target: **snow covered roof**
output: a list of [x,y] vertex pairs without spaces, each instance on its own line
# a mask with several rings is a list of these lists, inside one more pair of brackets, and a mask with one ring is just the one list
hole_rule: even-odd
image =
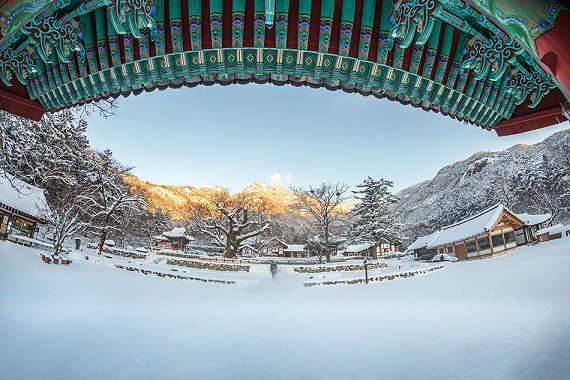
[[194,237],[187,235],[186,236],[186,231],[184,227],[175,227],[170,231],[164,232],[163,235],[164,236],[168,238],[179,238],[184,237],[190,241],[194,241],[195,239]]
[[0,203],[6,206],[14,209],[22,213],[36,218],[40,218],[41,210],[47,205],[44,190],[24,182],[7,173],[5,174],[0,172]]
[[258,249],[255,247],[249,244],[246,244],[241,247],[242,249],[244,248],[248,248],[253,251],[256,252],[258,252]]
[[422,248],[426,248],[431,241],[435,239],[435,238],[440,232],[441,231],[436,231],[428,235],[418,237],[407,249],[408,251]]
[[552,217],[553,216],[549,213],[545,214],[535,214],[522,213],[518,214],[515,214],[516,217],[525,223],[525,225],[530,226],[537,225],[545,222],[551,219]]
[[170,231],[164,232],[163,235],[167,237],[171,237],[172,238],[185,236],[186,231],[185,228],[181,227],[175,227]]
[[364,243],[362,244],[355,244],[347,246],[345,250],[344,249],[345,254],[347,252],[355,253],[362,252],[368,249],[374,245],[371,243]]
[[444,245],[453,243],[481,235],[492,229],[497,222],[503,211],[507,211],[513,215],[515,215],[502,204],[498,204],[471,217],[448,226],[443,227],[437,236],[435,236],[433,240],[428,243],[427,248],[434,248]]
[[291,244],[286,246],[288,247],[283,250],[286,252],[296,252],[305,251],[305,245],[297,245]]
[[566,226],[559,223],[559,224],[541,229],[536,231],[535,235],[541,235],[546,233],[551,234],[556,234],[570,229],[570,226]]
[[263,244],[264,246],[269,247],[277,246],[279,245],[287,247],[288,245],[280,239],[278,238],[272,237]]

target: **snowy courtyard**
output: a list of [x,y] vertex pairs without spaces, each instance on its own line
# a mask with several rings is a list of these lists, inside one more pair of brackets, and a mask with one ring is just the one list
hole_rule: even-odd
[[[235,284],[206,283],[165,278],[121,270],[113,266],[128,259],[81,259],[78,254],[70,267],[47,265],[38,260],[38,251],[0,241],[0,378],[295,378],[415,378],[419,374],[424,377],[561,378],[570,374],[570,296],[570,239],[562,240],[522,247],[506,254],[483,260],[443,264],[443,269],[408,278],[365,284],[304,287],[302,283],[312,276],[283,269],[273,282],[266,265],[258,265],[248,273],[217,273],[211,270],[189,269],[186,275],[235,280]],[[389,267],[376,269],[374,274],[408,271],[417,267],[436,265],[385,260]],[[336,275],[362,277],[361,271]],[[130,264],[150,268],[153,264]]]

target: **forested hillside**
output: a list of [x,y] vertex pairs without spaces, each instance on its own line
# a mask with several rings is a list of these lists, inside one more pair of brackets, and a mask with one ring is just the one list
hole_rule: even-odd
[[434,178],[409,187],[396,194],[400,199],[393,210],[404,228],[409,241],[420,235],[428,233],[444,225],[452,223],[495,203],[502,202],[517,212],[553,213],[555,221],[564,221],[570,219],[570,129],[555,134],[534,145],[516,145],[503,151],[495,152],[477,152],[465,160],[454,163],[441,169]]

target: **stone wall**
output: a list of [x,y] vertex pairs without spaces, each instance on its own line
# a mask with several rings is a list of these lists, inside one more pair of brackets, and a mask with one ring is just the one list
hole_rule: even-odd
[[167,259],[167,265],[172,265],[191,268],[200,269],[214,270],[221,271],[238,272],[242,271],[245,272],[249,272],[250,267],[245,265],[233,265],[221,263],[209,262],[204,262],[185,260],[171,259]]
[[[332,272],[349,271],[353,271],[364,270],[364,264],[351,264],[349,265],[326,266],[310,267],[298,267],[294,268],[294,271],[300,273],[317,273]],[[377,263],[369,264],[368,267],[369,270],[383,268],[387,268],[387,263]]]
[[183,253],[167,252],[161,251],[157,251],[153,253],[156,253],[157,255],[175,257],[181,258],[192,259],[200,259],[202,258],[198,255],[194,254]]
[[[280,264],[285,265],[312,265],[321,264],[326,261],[324,258],[322,262],[319,262],[319,258],[309,259],[288,258],[284,259],[261,258],[259,259],[251,259],[246,261],[253,264],[270,264],[274,263],[280,265]],[[337,257],[335,258],[331,257],[331,262],[346,262],[346,259],[343,257]]]
[[121,249],[114,248],[108,247],[104,247],[102,251],[110,254],[127,258],[136,259],[140,259],[145,260],[148,256],[147,254],[136,252],[128,251]]
[[[368,282],[374,282],[389,281],[397,279],[402,279],[431,272],[445,268],[442,264],[440,266],[432,267],[424,269],[392,274],[374,277],[369,278]],[[310,287],[320,285],[326,285],[349,284],[349,285],[356,284],[365,283],[366,281],[363,277],[358,279],[344,280],[336,280],[319,282],[305,283],[304,284],[305,287]]]
[[115,268],[121,269],[146,275],[154,275],[160,277],[177,279],[191,281],[197,281],[207,283],[235,284],[235,281],[229,281],[213,279],[206,279],[194,277],[184,276],[179,275],[153,271],[149,270],[131,267],[118,264],[114,264]]

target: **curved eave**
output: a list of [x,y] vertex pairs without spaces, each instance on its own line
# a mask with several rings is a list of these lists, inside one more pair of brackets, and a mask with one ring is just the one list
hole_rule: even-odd
[[46,110],[38,101],[33,101],[31,100],[25,87],[19,83],[17,83],[9,87],[0,82],[0,109],[9,113],[25,118],[36,121],[40,120]]
[[215,75],[204,77],[197,76],[188,78],[178,78],[171,81],[155,82],[124,88],[118,91],[107,92],[98,96],[72,104],[55,108],[54,111],[72,108],[78,105],[84,105],[103,100],[116,99],[123,97],[136,96],[156,90],[162,91],[170,89],[179,89],[183,87],[193,88],[201,85],[206,86],[220,85],[225,86],[236,84],[242,85],[251,84],[270,84],[280,87],[287,85],[295,87],[309,87],[315,89],[325,89],[329,91],[342,91],[348,93],[356,93],[362,96],[373,96],[378,99],[386,99],[403,105],[421,109],[427,112],[439,113],[466,124],[473,125],[488,130],[492,128],[481,124],[476,121],[458,114],[446,108],[442,108],[438,105],[419,101],[390,91],[380,92],[374,89],[343,81],[336,85],[326,81],[315,81],[312,77],[300,78],[292,76],[277,76],[273,74],[247,74],[243,76],[226,76]]
[[[255,1],[164,0],[158,2],[156,11],[145,14],[150,23],[144,25],[157,27],[139,29],[138,22],[132,32],[117,24],[117,9],[100,3],[85,2],[97,6],[64,21],[82,26],[83,33],[66,35],[73,51],[73,57],[47,52],[34,53],[39,67],[31,76],[17,76],[27,84],[14,93],[9,88],[0,97],[8,100],[0,107],[30,118],[36,118],[47,109],[51,111],[111,97],[127,96],[157,89],[216,84],[272,83],[278,85],[321,87],[383,98],[442,114],[489,130],[496,127],[499,135],[518,133],[556,123],[555,108],[565,101],[564,90],[557,89],[530,110],[528,100],[515,107],[523,98],[510,95],[514,90],[505,88],[506,82],[487,74],[489,61],[478,68],[469,63],[466,75],[462,72],[468,42],[491,41],[477,30],[488,27],[502,42],[504,29],[485,20],[477,21],[469,14],[467,25],[449,9],[446,18],[435,14],[428,36],[423,38],[419,28],[406,43],[391,44],[389,18],[399,11],[390,0],[301,1],[277,2],[275,23],[269,28],[263,23],[264,3]],[[557,43],[565,48],[566,28],[553,28],[544,45],[548,47]],[[13,30],[0,43],[4,48],[16,49],[26,45]],[[530,83],[536,87],[551,79],[530,59],[525,59],[542,77]],[[558,66],[547,60],[539,63],[551,69],[550,75],[557,78]],[[120,2],[121,7],[137,7],[134,3]],[[505,72],[504,64],[498,62],[500,76]],[[43,46],[35,38],[31,45]],[[524,94],[531,93],[523,83]],[[414,7],[428,6],[412,2]]]
[[[568,106],[570,90],[570,10],[561,10],[553,27],[535,40],[535,51],[519,41],[524,48],[553,79],[558,88],[552,90],[548,95],[544,97],[538,105],[533,108],[527,106],[531,103],[528,99],[516,107],[511,117],[499,122],[494,128],[498,136],[504,136],[518,134],[558,124],[568,120],[563,114],[564,106]],[[470,4],[491,19],[495,25],[514,38],[500,23],[489,14],[483,10],[473,0],[466,0]],[[558,2],[563,5],[563,1]]]
[[559,89],[554,89],[546,96],[542,100],[535,108],[528,108],[529,101],[527,100],[517,107],[510,119],[503,120],[496,125],[494,129],[499,136],[504,136],[518,134],[558,124],[567,120],[563,113],[563,106],[567,100]]

